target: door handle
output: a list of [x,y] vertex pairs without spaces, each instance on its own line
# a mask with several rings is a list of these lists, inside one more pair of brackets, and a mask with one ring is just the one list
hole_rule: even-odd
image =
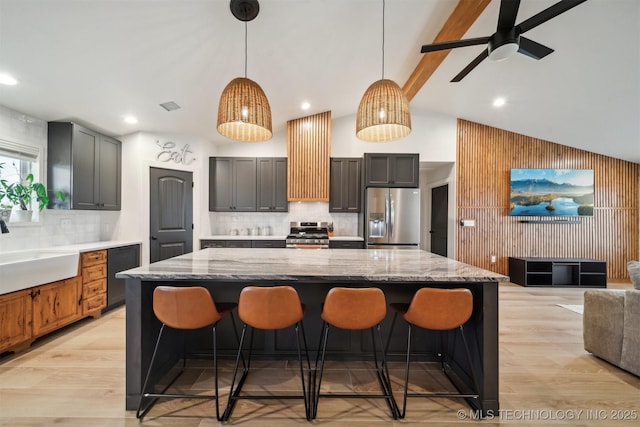
[[151,236],[151,240],[156,240],[159,239],[155,236]]

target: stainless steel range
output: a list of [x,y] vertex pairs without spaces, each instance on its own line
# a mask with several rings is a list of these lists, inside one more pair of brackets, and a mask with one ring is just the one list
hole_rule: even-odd
[[286,247],[289,248],[314,249],[323,249],[329,247],[328,222],[290,222],[290,233],[286,239]]

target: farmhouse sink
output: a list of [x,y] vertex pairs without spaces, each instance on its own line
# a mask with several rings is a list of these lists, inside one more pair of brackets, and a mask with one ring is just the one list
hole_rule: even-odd
[[72,251],[58,251],[50,249],[35,249],[29,250],[4,253],[0,254],[0,294],[4,294],[27,288],[76,276],[78,272],[79,253]]

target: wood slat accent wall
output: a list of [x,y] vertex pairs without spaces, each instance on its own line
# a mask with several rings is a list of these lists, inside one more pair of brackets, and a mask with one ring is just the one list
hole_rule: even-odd
[[[476,227],[458,227],[456,256],[459,261],[508,275],[508,256],[522,256],[579,257],[601,259],[608,261],[608,278],[613,279],[628,279],[626,264],[629,260],[639,259],[640,164],[625,161],[459,119],[457,131],[457,219],[475,219]],[[545,224],[521,223],[522,217],[509,217],[510,168],[546,168],[593,169],[595,178],[594,217],[581,217],[579,224]],[[490,255],[497,255],[497,264],[491,264]]]
[[287,164],[288,196],[288,201],[329,201],[329,179],[331,144],[331,111],[293,120],[287,122],[287,152],[288,160]]

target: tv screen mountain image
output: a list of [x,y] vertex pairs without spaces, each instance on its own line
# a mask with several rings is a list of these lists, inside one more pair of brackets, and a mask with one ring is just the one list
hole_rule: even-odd
[[594,194],[594,173],[592,169],[511,169],[510,188],[510,216],[593,216]]

